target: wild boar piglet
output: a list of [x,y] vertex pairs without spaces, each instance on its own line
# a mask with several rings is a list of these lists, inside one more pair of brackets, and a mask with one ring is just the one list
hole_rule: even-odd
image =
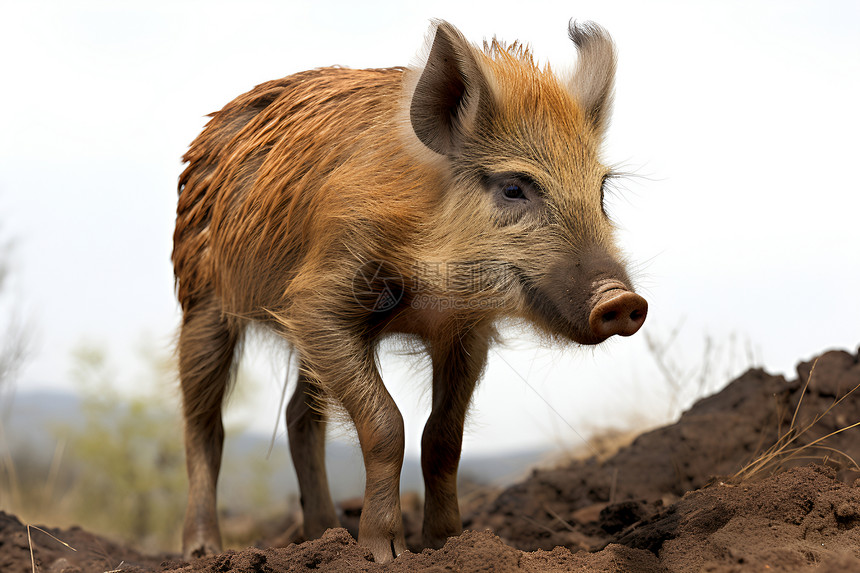
[[300,485],[306,538],[340,525],[324,471],[324,442],[328,405],[341,406],[355,425],[367,473],[359,540],[382,563],[406,550],[399,498],[399,481],[404,449],[403,419],[380,376],[375,355],[379,341],[388,335],[407,335],[420,340],[432,360],[432,409],[423,434],[421,459],[426,489],[422,538],[428,547],[438,547],[462,530],[456,486],[465,415],[500,318],[524,320],[552,337],[588,345],[635,333],[645,321],[648,303],[634,291],[604,206],[604,189],[612,171],[599,157],[614,92],[615,54],[610,36],[595,23],[570,24],[569,35],[578,52],[577,68],[566,78],[536,65],[528,48],[491,41],[479,50],[451,25],[441,21],[432,26],[422,67],[368,69],[320,68],[261,84],[216,112],[183,158],[188,163],[180,179],[173,256],[177,294],[183,314],[178,346],[190,491],[183,533],[183,549],[188,558],[216,552],[221,548],[215,495],[224,438],[221,410],[235,356],[248,324],[261,324],[285,339],[299,356],[298,383],[286,411],[290,447]]

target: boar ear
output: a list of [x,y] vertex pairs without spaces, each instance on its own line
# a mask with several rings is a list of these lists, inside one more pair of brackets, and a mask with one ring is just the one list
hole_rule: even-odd
[[443,20],[436,23],[435,34],[426,63],[414,90],[410,106],[410,118],[412,127],[419,140],[430,149],[438,153],[447,155],[457,152],[473,121],[482,92],[486,90],[486,83],[476,60],[474,49],[455,27]]
[[569,24],[569,36],[577,47],[578,59],[576,70],[569,84],[569,89],[597,130],[602,133],[607,126],[612,104],[616,63],[614,44],[605,29],[591,21],[580,25],[573,21]]

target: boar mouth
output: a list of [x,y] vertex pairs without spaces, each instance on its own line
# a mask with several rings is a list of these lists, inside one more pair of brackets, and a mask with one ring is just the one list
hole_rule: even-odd
[[[648,311],[648,305],[644,298],[632,291],[625,283],[615,278],[596,278],[588,281],[574,280],[568,275],[564,284],[554,280],[551,288],[542,288],[517,268],[517,276],[522,286],[535,322],[551,334],[561,336],[582,345],[597,345],[614,335],[629,336],[637,332],[644,322]],[[550,277],[558,274],[550,272]]]
[[590,334],[585,321],[578,324],[568,318],[569,314],[589,316],[584,304],[578,312],[563,312],[545,291],[537,285],[534,281],[517,267],[514,272],[523,289],[527,303],[532,315],[528,317],[544,330],[554,336],[560,336],[582,345],[595,344],[603,341],[594,339]]

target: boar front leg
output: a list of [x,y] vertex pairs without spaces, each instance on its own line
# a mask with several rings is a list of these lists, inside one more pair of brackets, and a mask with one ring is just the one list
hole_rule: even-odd
[[465,417],[472,394],[485,365],[491,333],[490,327],[477,327],[460,333],[443,342],[429,344],[433,370],[432,393],[432,410],[423,432],[421,458],[425,487],[425,499],[423,529],[423,541],[426,547],[439,548],[444,544],[448,537],[460,534],[462,530],[457,491],[457,472],[460,458]]
[[300,488],[304,522],[304,534],[307,539],[319,538],[327,529],[340,526],[330,492],[325,467],[325,439],[326,415],[323,400],[319,394],[322,390],[307,377],[307,369],[303,364],[300,369],[297,386],[287,408],[286,416],[290,449]]
[[394,401],[384,385],[375,363],[375,349],[372,341],[358,336],[353,339],[345,338],[343,331],[325,333],[317,331],[316,345],[311,340],[305,355],[312,374],[319,380],[329,395],[343,405],[355,425],[365,465],[366,479],[364,502],[359,525],[359,543],[370,549],[377,563],[389,562],[406,549],[400,503],[400,474],[403,460],[405,443],[403,419]]

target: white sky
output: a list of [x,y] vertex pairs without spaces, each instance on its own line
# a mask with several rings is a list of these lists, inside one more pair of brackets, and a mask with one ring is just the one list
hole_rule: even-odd
[[[690,367],[698,360],[706,335],[727,346],[734,335],[738,355],[751,345],[759,365],[792,376],[795,363],[832,347],[854,350],[860,342],[860,186],[853,171],[860,156],[860,4],[853,2],[644,2],[640,1],[346,2],[22,2],[0,1],[0,237],[16,239],[13,293],[18,311],[35,327],[34,351],[17,388],[70,388],[70,351],[84,340],[108,346],[126,387],[141,383],[137,348],[147,339],[168,348],[178,321],[169,259],[180,157],[205,122],[204,116],[258,83],[316,66],[382,67],[409,63],[420,49],[430,18],[447,18],[475,42],[492,36],[529,42],[541,59],[563,69],[576,58],[565,31],[569,17],[595,20],[611,31],[619,50],[616,105],[606,158],[638,173],[613,202],[611,212],[623,228],[621,246],[639,263],[638,278],[651,307],[645,330],[663,338],[683,319],[684,325],[673,355]],[[570,448],[580,444],[568,424],[584,435],[594,426],[628,423],[635,416],[660,420],[669,399],[640,334],[593,350],[541,349],[527,340],[495,354],[477,400],[465,447],[467,453],[554,442]],[[406,371],[397,359],[385,359],[385,372],[406,415],[409,450],[415,454],[425,413],[419,390],[427,377]],[[257,358],[256,407],[235,413],[235,419],[262,431],[272,431],[280,383]],[[732,368],[747,363],[736,355]]]

